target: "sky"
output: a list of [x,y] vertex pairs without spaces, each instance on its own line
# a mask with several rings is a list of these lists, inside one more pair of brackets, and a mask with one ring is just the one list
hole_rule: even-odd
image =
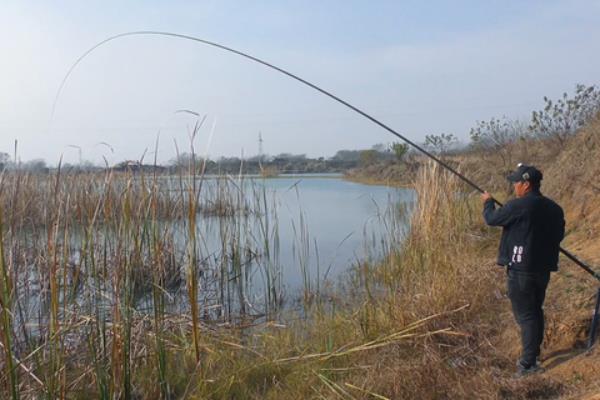
[[72,64],[88,49],[108,37],[128,31],[155,30],[190,35],[224,44],[275,64],[331,92],[371,114],[413,141],[422,142],[427,134],[450,133],[465,141],[475,121],[504,116],[528,120],[532,110],[542,108],[544,95],[552,98],[573,90],[576,84],[600,84],[600,1],[307,1],[112,1],[48,1],[0,0],[0,151],[13,154],[16,140],[20,160],[42,158],[55,165],[62,155],[65,162],[77,163],[80,157],[98,163],[144,158],[165,163],[191,148],[190,133],[199,117],[176,110],[188,109],[206,118],[193,141],[195,151],[215,159],[221,156],[250,156],[258,154],[260,132],[264,154],[291,153],[330,157],[339,149],[361,149],[398,140],[387,132],[321,94],[263,66],[231,54],[190,41],[144,36],[120,38],[96,49],[77,66],[65,84],[52,115],[53,103],[61,82]]

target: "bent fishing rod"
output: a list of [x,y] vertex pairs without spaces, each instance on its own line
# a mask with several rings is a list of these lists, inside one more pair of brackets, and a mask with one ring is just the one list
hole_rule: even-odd
[[[481,193],[485,192],[482,188],[442,160],[421,146],[402,135],[390,127],[364,111],[322,88],[282,68],[249,54],[221,44],[211,41],[188,35],[161,31],[133,31],[119,34],[109,37],[93,46],[80,56],[71,66],[62,81],[58,89],[53,103],[51,115],[51,121],[54,117],[57,103],[67,81],[77,66],[91,53],[98,48],[109,42],[125,37],[132,36],[159,36],[187,40],[199,43],[235,54],[267,67],[291,78],[317,91],[341,104],[355,112],[397,137],[440,165],[474,189]],[[560,247],[560,252],[577,265],[600,281],[600,273],[596,272],[591,268],[568,251]],[[492,200],[501,207],[502,203],[495,199]]]

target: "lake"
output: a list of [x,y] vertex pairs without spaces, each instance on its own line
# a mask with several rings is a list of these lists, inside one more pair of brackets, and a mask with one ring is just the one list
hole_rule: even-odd
[[[307,295],[312,295],[326,287],[335,287],[336,283],[343,280],[346,273],[359,262],[379,260],[391,247],[399,244],[407,229],[409,210],[415,199],[414,190],[356,183],[342,179],[340,175],[294,175],[267,179],[246,177],[241,183],[231,179],[236,191],[243,192],[246,207],[260,211],[243,216],[225,217],[206,215],[199,217],[197,231],[201,238],[200,257],[203,261],[204,283],[205,303],[217,308],[229,304],[229,313],[233,313],[243,302],[256,313],[260,313],[266,303],[289,304]],[[205,197],[216,197],[217,180],[207,178],[203,192]],[[233,197],[230,187],[227,197]]]
[[[340,284],[348,282],[348,272],[362,262],[375,263],[401,243],[407,231],[410,211],[415,200],[414,190],[353,183],[337,175],[295,175],[264,179],[257,177],[227,177],[196,179],[186,176],[161,176],[154,180],[138,177],[125,179],[80,181],[76,176],[63,189],[74,197],[75,211],[65,211],[66,220],[56,226],[55,234],[44,225],[26,225],[15,234],[11,245],[15,254],[21,253],[25,256],[13,258],[15,277],[19,291],[19,320],[24,324],[46,324],[52,301],[62,302],[68,312],[110,315],[118,304],[144,314],[152,313],[158,301],[165,313],[176,315],[189,315],[193,304],[198,304],[204,320],[231,320],[241,316],[265,316],[334,292]],[[59,289],[54,300],[48,279],[54,279]],[[36,186],[43,194],[50,183],[43,181]],[[94,210],[101,216],[86,220]],[[57,262],[46,262],[49,253]],[[158,214],[149,213],[157,204]]]

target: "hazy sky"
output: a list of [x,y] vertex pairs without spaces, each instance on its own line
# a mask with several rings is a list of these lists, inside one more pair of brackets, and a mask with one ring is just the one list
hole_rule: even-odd
[[[177,109],[190,109],[208,117],[195,145],[199,152],[206,153],[209,133],[214,126],[214,136],[208,151],[211,157],[258,153],[258,132],[262,133],[266,154],[286,152],[331,156],[339,149],[355,149],[395,140],[391,135],[319,94],[279,74],[241,58],[191,42],[159,37],[127,37],[97,49],[75,70],[58,102],[54,121],[50,121],[52,103],[60,82],[71,64],[87,49],[109,36],[132,30],[161,30],[193,35],[240,49],[285,68],[321,86],[379,118],[410,138],[421,142],[426,134],[452,133],[465,140],[474,121],[502,115],[528,119],[531,110],[541,107],[543,95],[555,97],[566,91],[572,92],[575,83],[600,84],[600,1],[237,1],[24,1],[0,0],[0,151],[12,153],[16,138],[21,159],[44,158],[54,164],[62,153],[68,162],[77,162],[79,145],[84,159],[99,162],[103,154],[111,162],[139,158],[146,148],[151,153],[160,131],[158,160],[163,162],[175,157],[175,141],[182,152],[189,148],[188,129],[195,123],[191,115],[175,114]],[[108,142],[114,149],[114,154],[98,142]]]

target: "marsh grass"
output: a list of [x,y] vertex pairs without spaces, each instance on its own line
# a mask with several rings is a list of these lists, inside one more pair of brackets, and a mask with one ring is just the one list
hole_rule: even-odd
[[[244,255],[258,252],[246,231],[249,215],[268,215],[266,201],[252,212],[243,189],[246,185],[226,177],[217,180],[213,191],[200,198],[203,179],[193,171],[186,177],[145,176],[109,171],[103,174],[65,174],[59,170],[50,175],[37,175],[20,171],[2,174],[0,190],[0,211],[10,210],[6,222],[0,219],[1,331],[0,341],[4,352],[2,381],[9,397],[18,398],[20,394],[58,399],[80,389],[93,390],[99,398],[132,397],[136,386],[133,380],[140,350],[156,361],[156,384],[163,399],[172,397],[166,369],[169,350],[164,338],[175,335],[185,341],[191,339],[197,364],[202,353],[200,340],[201,318],[211,324],[211,303],[218,299],[216,282],[222,277],[228,289],[233,287],[240,295],[237,301],[223,295],[217,309],[229,308],[230,314],[222,318],[234,319],[233,305],[243,315],[246,309]],[[197,224],[200,215],[218,215],[224,222],[221,233],[223,242],[228,243],[217,263],[208,266]],[[168,324],[169,318],[180,313],[191,316],[191,322],[186,329],[173,330]],[[275,278],[270,278],[267,310],[277,306],[278,290]],[[269,244],[273,237],[267,222],[260,243]],[[181,304],[180,285],[184,281],[187,287],[187,301]],[[137,326],[148,324],[150,314],[153,321],[148,331],[136,331]],[[277,276],[278,270],[266,270],[272,276]],[[275,251],[268,249],[266,255],[278,252],[276,241]],[[185,244],[186,251],[179,251],[181,241]],[[179,267],[185,265],[185,275]]]
[[[477,361],[472,349],[484,344],[485,329],[475,335],[474,318],[491,327],[496,309],[487,296],[493,283],[474,273],[478,243],[464,233],[478,228],[473,205],[457,182],[433,165],[423,169],[416,184],[418,200],[413,212],[381,210],[380,219],[391,239],[368,239],[367,248],[380,247],[389,255],[382,261],[374,258],[359,262],[339,292],[327,293],[321,285],[321,267],[316,277],[309,276],[308,261],[319,257],[301,210],[295,228],[295,253],[304,276],[304,314],[280,310],[283,295],[279,249],[278,216],[263,185],[244,182],[243,178],[221,177],[212,186],[204,183],[202,171],[191,167],[187,175],[172,177],[126,173],[33,175],[18,171],[1,177],[0,210],[11,210],[0,225],[1,342],[4,354],[0,379],[4,398],[196,398],[427,398],[440,389],[462,396],[465,388],[454,387],[462,372],[471,370]],[[216,225],[222,252],[210,255],[198,218],[201,213],[220,216]],[[254,262],[264,283],[261,305],[249,298],[250,266]],[[402,231],[402,220],[411,214],[411,232]]]

